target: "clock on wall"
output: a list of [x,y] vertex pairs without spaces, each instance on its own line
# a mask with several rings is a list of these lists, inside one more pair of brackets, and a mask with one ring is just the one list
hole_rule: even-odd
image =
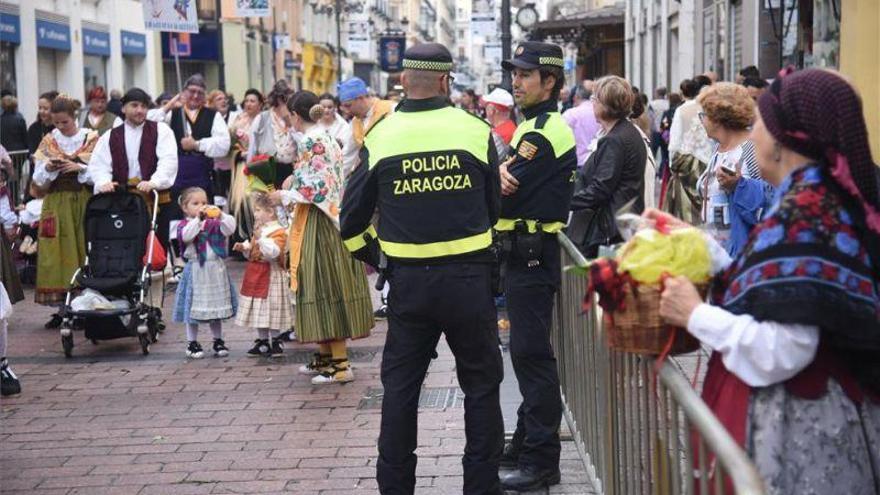
[[524,31],[533,28],[538,21],[538,14],[533,5],[529,4],[519,9],[516,15],[516,22]]

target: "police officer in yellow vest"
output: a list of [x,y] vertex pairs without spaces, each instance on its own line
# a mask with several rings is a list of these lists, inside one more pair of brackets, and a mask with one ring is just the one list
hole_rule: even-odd
[[[448,104],[452,56],[441,44],[428,43],[409,48],[404,55],[402,81],[407,97],[366,135],[360,162],[347,183],[341,211],[341,234],[355,257],[375,266],[380,264],[379,246],[389,262],[384,272],[390,283],[388,329],[381,369],[384,392],[376,478],[382,494],[413,494],[415,489],[418,402],[422,383],[442,332],[455,357],[458,381],[465,394],[466,444],[463,463],[465,494],[501,494],[498,466],[503,447],[503,426],[498,389],[504,372],[498,342],[492,283],[492,229],[500,211],[500,185],[496,154],[490,127],[483,121]],[[379,220],[377,231],[369,223],[377,207]]]
[[560,283],[560,251],[555,237],[567,220],[577,162],[574,135],[558,112],[557,99],[564,82],[562,49],[556,45],[538,42],[524,42],[516,48],[513,59],[502,62],[503,69],[512,71],[514,99],[526,119],[518,127],[510,144],[516,155],[500,166],[503,195],[501,217],[496,226],[504,245],[505,292],[510,323],[510,353],[523,401],[519,408],[517,427],[511,443],[506,445],[501,465],[515,470],[501,477],[503,489],[528,491],[559,483],[560,442],[558,433],[562,412],[562,407],[556,361],[550,342],[550,330],[555,293]]

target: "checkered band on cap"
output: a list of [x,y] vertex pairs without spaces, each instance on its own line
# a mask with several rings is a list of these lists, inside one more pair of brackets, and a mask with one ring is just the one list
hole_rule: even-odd
[[539,65],[552,65],[560,67],[564,67],[564,61],[562,58],[554,57],[539,57]]
[[428,61],[408,59],[403,59],[403,67],[407,69],[446,72],[451,71],[453,64],[452,62],[446,62]]

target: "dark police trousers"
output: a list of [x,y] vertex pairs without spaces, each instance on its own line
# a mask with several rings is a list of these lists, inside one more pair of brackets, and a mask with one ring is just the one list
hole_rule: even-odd
[[509,348],[515,373],[523,400],[518,410],[517,426],[512,441],[514,446],[519,452],[519,467],[532,466],[544,469],[558,469],[561,446],[558,433],[562,412],[562,403],[555,355],[550,342],[550,331],[555,294],[560,283],[561,273],[559,245],[554,235],[545,234],[543,242],[543,259],[539,266],[528,267],[525,261],[516,259],[513,253],[507,261],[504,287],[510,324],[510,341]]
[[421,387],[441,333],[445,334],[447,342],[455,357],[458,382],[465,395],[465,423],[466,445],[462,461],[464,474],[464,494],[501,494],[497,468],[503,448],[503,423],[499,400],[499,386],[504,374],[498,339],[496,315],[491,286],[491,264],[451,263],[431,265],[393,265],[390,276],[388,329],[381,367],[381,379],[384,389],[377,469],[377,480],[382,495],[413,494],[415,489],[417,433],[417,411]]

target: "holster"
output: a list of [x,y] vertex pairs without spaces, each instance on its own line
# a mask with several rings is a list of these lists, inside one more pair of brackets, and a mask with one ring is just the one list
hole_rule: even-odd
[[543,259],[543,245],[544,235],[541,223],[537,223],[535,232],[529,232],[526,222],[522,221],[517,221],[514,227],[512,238],[511,259],[517,262],[523,262],[529,267],[539,266]]

